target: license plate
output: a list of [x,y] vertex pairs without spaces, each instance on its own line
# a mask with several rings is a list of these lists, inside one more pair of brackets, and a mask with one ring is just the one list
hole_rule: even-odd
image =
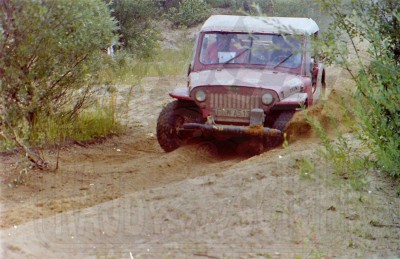
[[250,110],[238,109],[215,109],[215,114],[216,116],[231,117],[250,117]]

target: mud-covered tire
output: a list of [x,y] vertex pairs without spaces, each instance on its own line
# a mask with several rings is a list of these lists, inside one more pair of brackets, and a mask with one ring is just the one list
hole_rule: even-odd
[[277,147],[283,143],[284,139],[284,135],[283,135],[287,128],[288,124],[292,118],[295,112],[294,110],[289,110],[291,111],[281,111],[277,116],[275,120],[272,125],[272,128],[280,130],[282,133],[282,135],[274,137],[266,137],[264,144],[266,149],[271,149]]
[[179,134],[179,130],[184,123],[193,122],[202,123],[203,119],[199,110],[194,104],[186,102],[176,100],[166,105],[162,110],[159,116],[157,123],[157,139],[160,145],[164,151],[169,152],[173,151],[182,145],[189,137]]

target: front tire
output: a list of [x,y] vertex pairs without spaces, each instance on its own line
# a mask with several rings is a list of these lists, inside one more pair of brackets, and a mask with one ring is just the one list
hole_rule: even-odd
[[285,132],[290,121],[294,115],[295,111],[293,110],[289,110],[291,111],[281,111],[277,116],[272,125],[272,128],[280,130],[282,133],[282,135],[274,137],[270,136],[266,138],[264,143],[267,150],[275,148],[281,145],[284,141],[284,132]]
[[166,105],[162,110],[159,116],[157,123],[157,139],[161,147],[164,151],[169,152],[173,151],[178,148],[186,141],[191,137],[182,135],[180,131],[184,123],[202,123],[203,119],[199,110],[194,104],[186,102],[176,100]]

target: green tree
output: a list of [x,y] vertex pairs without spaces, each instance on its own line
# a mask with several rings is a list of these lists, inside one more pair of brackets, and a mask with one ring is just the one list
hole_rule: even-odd
[[88,0],[84,1],[66,0],[49,1],[41,0],[36,1],[26,0],[13,1],[9,0],[0,0],[0,23],[1,27],[0,40],[0,118],[1,136],[9,141],[13,141],[27,150],[37,121],[44,117],[57,116],[65,120],[73,120],[87,100],[92,88],[91,80],[100,66],[101,51],[112,43],[115,37],[116,23],[111,17],[107,5],[99,0]]
[[153,50],[159,46],[159,42],[161,39],[160,33],[155,24],[154,19],[157,15],[157,8],[155,4],[157,2],[150,0],[115,0],[110,3],[110,7],[112,11],[112,14],[118,22],[119,28],[119,32],[121,36],[121,43],[122,47],[127,49],[136,56],[141,57],[147,57],[151,56]]
[[167,14],[167,18],[174,23],[175,26],[186,26],[188,27],[193,26],[202,22],[208,18],[210,14],[210,11],[206,2],[202,0],[181,0],[177,8],[174,7],[170,8]]

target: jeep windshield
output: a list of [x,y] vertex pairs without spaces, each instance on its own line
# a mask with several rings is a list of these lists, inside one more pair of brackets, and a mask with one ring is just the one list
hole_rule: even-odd
[[202,36],[201,48],[199,60],[203,65],[222,64],[232,64],[263,65],[274,69],[280,67],[292,69],[300,67],[302,60],[302,38],[289,35],[267,34],[224,33],[218,32],[207,32]]

